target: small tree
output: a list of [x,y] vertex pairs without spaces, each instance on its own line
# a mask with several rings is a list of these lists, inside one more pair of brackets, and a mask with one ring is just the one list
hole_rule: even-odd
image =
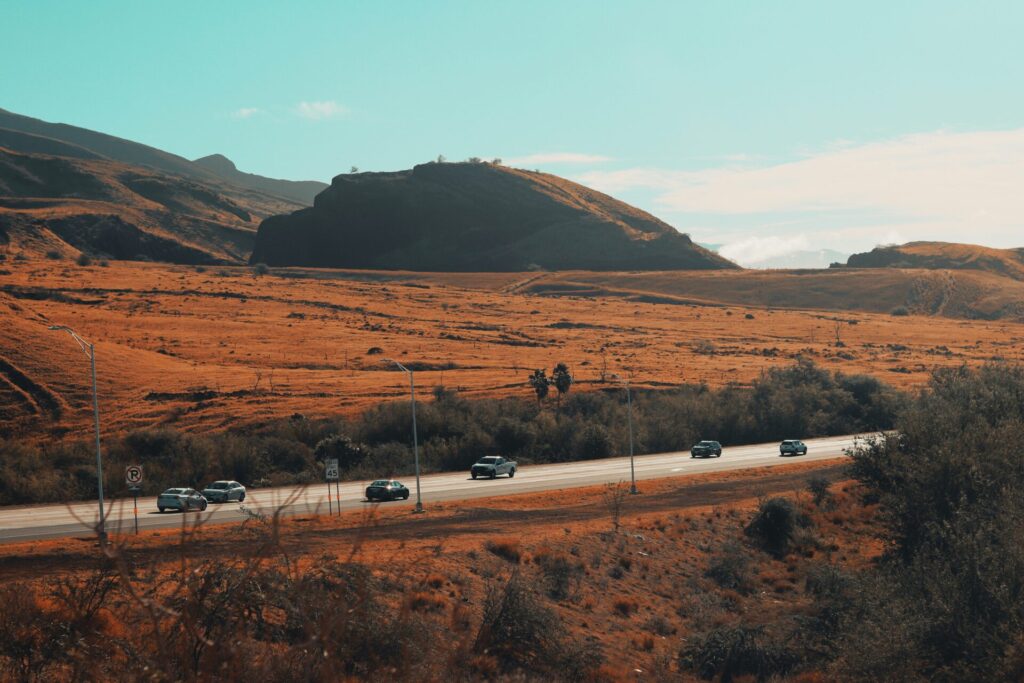
[[350,167],[350,173],[354,174],[359,172],[359,168],[356,166],[354,165]]
[[338,459],[340,470],[348,470],[362,462],[366,453],[346,435],[334,434],[320,441],[316,446],[314,452],[314,457],[321,462],[327,459]]
[[529,378],[529,382],[536,394],[539,405],[549,393],[549,380],[546,375],[546,372],[542,369],[536,369]]
[[437,163],[441,164],[446,162],[446,158],[443,154],[439,154],[436,160]]
[[560,397],[569,391],[573,382],[573,378],[566,364],[561,362],[554,367],[550,382],[554,385],[558,393],[558,403],[560,407]]
[[494,165],[501,165],[503,161],[500,157],[495,157],[497,158],[492,159],[491,163]]

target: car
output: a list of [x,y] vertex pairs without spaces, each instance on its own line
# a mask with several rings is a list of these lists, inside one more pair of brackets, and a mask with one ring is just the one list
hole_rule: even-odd
[[716,441],[702,440],[691,448],[691,458],[702,457],[720,457],[722,453],[722,447],[720,443]]
[[392,480],[374,480],[366,489],[365,494],[367,501],[380,500],[394,500],[398,499],[407,500],[410,495],[409,489],[398,481]]
[[493,479],[500,474],[508,474],[509,478],[515,477],[517,466],[516,461],[511,461],[499,456],[488,456],[482,458],[471,467],[471,475],[472,479],[476,479],[481,476]]
[[246,492],[245,487],[236,481],[220,480],[212,483],[202,490],[202,494],[209,502],[216,503],[228,502],[234,500],[241,502],[245,500]]
[[808,451],[806,444],[799,440],[783,440],[780,445],[780,456],[793,455],[806,455]]
[[202,511],[207,508],[207,500],[201,493],[194,489],[190,488],[169,488],[159,495],[157,502],[158,509],[161,513],[169,509],[176,509],[184,512],[195,509]]

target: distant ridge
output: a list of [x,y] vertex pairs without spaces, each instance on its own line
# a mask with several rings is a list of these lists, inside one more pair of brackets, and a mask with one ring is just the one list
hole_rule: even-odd
[[998,249],[969,244],[923,241],[898,245],[880,246],[871,251],[851,255],[845,266],[860,268],[915,268],[961,270],[977,270],[1024,281],[1024,248],[1008,249]]
[[[315,194],[328,186],[324,183],[313,181],[296,181],[273,179],[238,171],[230,161],[220,155],[214,155],[228,163],[197,163],[180,156],[146,145],[98,132],[62,123],[52,123],[0,109],[0,145],[14,151],[86,158],[82,152],[92,153],[95,157],[153,169],[205,182],[226,181],[239,187],[269,194],[304,205],[310,205]],[[211,158],[204,157],[201,162]]]
[[434,271],[618,270],[734,269],[736,264],[692,242],[690,238],[650,214],[594,190],[553,175],[510,168],[490,163],[429,163],[398,172],[344,174],[334,178],[330,187],[317,195],[313,207],[262,221],[251,261],[277,265]]

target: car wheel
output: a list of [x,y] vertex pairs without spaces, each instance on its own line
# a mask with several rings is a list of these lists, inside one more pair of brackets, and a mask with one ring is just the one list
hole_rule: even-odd
[[166,508],[162,507],[158,507],[158,511],[161,513],[164,513],[166,510]]
[[202,501],[200,505],[200,511],[205,511],[207,508],[207,503],[206,501]]
[[408,500],[410,496],[410,492],[406,491],[403,496],[403,500]]
[[245,494],[243,491],[239,496],[238,502],[243,502],[245,499]]
[[471,478],[475,480],[476,478],[477,480],[477,474],[474,472],[475,473],[471,473]]
[[509,478],[513,478],[515,475],[515,469],[511,469],[509,473]]
[[495,479],[497,475],[495,470],[495,472],[490,473],[490,479]]

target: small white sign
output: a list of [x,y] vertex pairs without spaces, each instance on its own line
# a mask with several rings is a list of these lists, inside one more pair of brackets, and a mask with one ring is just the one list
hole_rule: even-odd
[[326,479],[329,481],[337,481],[339,478],[339,467],[337,459],[327,459],[325,462],[325,467]]
[[143,480],[143,468],[139,465],[131,465],[125,468],[125,481],[130,486],[137,486],[141,484]]

